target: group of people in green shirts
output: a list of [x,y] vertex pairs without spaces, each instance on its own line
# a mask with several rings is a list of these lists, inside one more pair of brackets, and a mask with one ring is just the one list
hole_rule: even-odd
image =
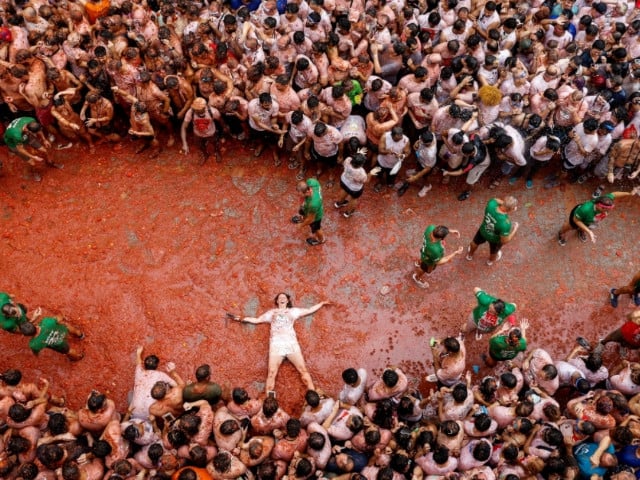
[[27,344],[32,352],[37,355],[43,349],[47,348],[66,355],[70,360],[75,361],[82,359],[85,355],[82,351],[70,345],[69,341],[70,337],[84,338],[82,331],[70,324],[61,316],[45,316],[37,323],[37,319],[41,316],[41,309],[37,308],[29,319],[26,306],[16,302],[8,293],[0,292],[0,328],[7,332],[32,337]]

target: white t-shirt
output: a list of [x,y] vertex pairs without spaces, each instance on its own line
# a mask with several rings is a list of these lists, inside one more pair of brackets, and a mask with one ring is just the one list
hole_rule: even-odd
[[[598,141],[598,136],[595,131],[589,134],[585,133],[583,123],[578,123],[573,129],[577,136],[583,148],[587,154],[592,152],[597,147]],[[566,159],[571,165],[576,166],[580,165],[584,161],[584,157],[580,151],[574,139],[572,139],[565,148],[565,155]]]
[[354,168],[351,164],[352,158],[348,157],[343,164],[344,168],[343,172],[341,176],[341,180],[349,190],[356,192],[363,189],[367,179],[367,173],[363,167],[358,168]]

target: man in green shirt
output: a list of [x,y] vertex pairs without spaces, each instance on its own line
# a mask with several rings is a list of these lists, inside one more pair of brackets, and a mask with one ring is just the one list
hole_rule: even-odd
[[26,315],[27,311],[26,307],[20,304],[16,304],[12,298],[6,292],[0,292],[0,328],[11,333],[21,333],[28,335],[30,327],[28,326],[29,320]]
[[515,322],[515,318],[514,314],[516,309],[516,303],[508,303],[485,292],[475,286],[474,291],[477,301],[477,305],[474,309],[469,317],[468,323],[464,333],[466,333],[472,330],[476,330],[476,338],[480,339],[482,334],[493,332],[507,320],[512,326]]
[[524,352],[527,348],[526,331],[529,325],[528,320],[524,319],[520,323],[520,328],[512,327],[508,324],[504,324],[504,326],[490,338],[488,347],[489,355],[483,355],[483,359],[486,365],[490,367],[495,367],[498,361],[502,361],[513,360],[520,352]]
[[39,354],[43,349],[48,348],[60,353],[64,354],[72,361],[76,361],[81,360],[84,356],[83,352],[70,346],[68,340],[70,334],[80,339],[84,338],[84,334],[78,329],[66,323],[62,317],[58,316],[56,317],[44,317],[40,323],[35,328],[35,336],[29,342],[29,347],[35,355]]
[[420,253],[420,261],[416,261],[414,265],[416,269],[412,276],[417,285],[422,288],[428,288],[429,283],[422,280],[423,275],[430,275],[435,269],[439,265],[445,264],[457,255],[463,252],[463,247],[459,247],[456,251],[449,255],[445,256],[445,250],[442,242],[449,233],[454,233],[459,239],[460,235],[458,230],[451,230],[445,226],[441,225],[429,225],[424,233],[423,244]]
[[590,226],[603,220],[614,207],[615,200],[627,196],[640,194],[640,187],[636,187],[630,192],[613,192],[600,196],[577,205],[571,211],[568,222],[564,224],[558,233],[558,243],[562,246],[566,246],[566,239],[565,234],[571,230],[576,230],[581,241],[585,242],[589,239],[594,243],[596,238],[590,227]]
[[467,253],[467,260],[472,260],[473,256],[479,245],[488,241],[490,248],[490,255],[487,265],[491,265],[502,258],[502,246],[511,241],[518,229],[519,225],[516,221],[512,226],[509,214],[517,210],[517,201],[513,196],[508,196],[504,200],[497,198],[490,199],[486,206],[483,221],[468,248]]
[[[44,134],[41,124],[34,117],[20,117],[13,120],[6,128],[3,139],[9,150],[25,161],[32,167],[40,162],[44,162],[48,166],[61,167],[49,160],[48,150],[51,146]],[[37,181],[41,181],[41,177],[37,172],[32,172],[33,178]]]
[[304,181],[300,181],[297,185],[297,190],[303,197],[303,204],[299,211],[299,215],[295,215],[292,219],[292,222],[305,226],[310,226],[312,234],[313,235],[305,240],[311,246],[316,246],[324,243],[325,239],[321,227],[321,223],[323,216],[323,201],[320,183],[315,178],[311,178]]

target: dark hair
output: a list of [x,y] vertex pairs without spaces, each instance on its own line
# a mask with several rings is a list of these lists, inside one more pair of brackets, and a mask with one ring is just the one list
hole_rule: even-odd
[[433,455],[433,459],[436,464],[440,465],[444,464],[448,461],[449,457],[449,450],[446,446],[442,446],[440,445],[434,450]]
[[308,446],[314,450],[322,450],[326,442],[325,436],[318,432],[312,432],[308,438]]
[[482,440],[474,447],[472,452],[473,458],[479,461],[483,462],[487,461],[490,457],[491,453],[491,444],[487,441]]
[[512,389],[517,386],[517,379],[515,375],[510,372],[506,372],[500,375],[500,383],[507,388]]
[[301,429],[301,424],[299,420],[294,418],[290,418],[287,422],[286,424],[286,428],[287,436],[290,438],[296,438],[299,436]]
[[235,419],[228,419],[223,422],[220,426],[220,433],[223,435],[231,435],[236,432],[240,429],[240,427],[238,423]]
[[465,383],[457,383],[452,390],[452,397],[456,403],[462,403],[467,399],[468,395],[468,389]]
[[279,405],[275,397],[269,396],[263,400],[262,410],[264,415],[269,418],[275,414],[279,407]]
[[150,355],[144,358],[144,366],[145,370],[155,370],[158,368],[159,362],[159,358],[155,355]]
[[53,436],[58,435],[66,433],[68,430],[65,416],[60,413],[54,412],[49,415],[47,426],[49,431]]
[[195,372],[196,380],[199,382],[205,381],[209,379],[210,375],[210,366],[207,364],[203,364],[198,367]]
[[[444,339],[443,344],[446,350],[451,353],[458,353],[460,350],[460,344],[457,338],[453,337],[448,337]],[[449,233],[449,229],[445,226],[446,232],[445,236]],[[435,237],[438,238],[445,238],[443,237]],[[435,230],[434,231],[434,237],[435,235]],[[435,228],[440,228],[442,226]]]
[[93,445],[91,451],[95,457],[100,458],[106,458],[112,451],[112,447],[107,441],[103,440],[97,440]]
[[0,379],[7,385],[11,386],[15,386],[19,384],[22,378],[22,374],[20,370],[16,369],[9,369],[0,375]]
[[20,423],[26,421],[29,417],[32,411],[28,409],[23,405],[18,403],[15,403],[9,408],[8,413],[9,418],[15,422]]
[[489,430],[492,424],[491,417],[484,413],[481,413],[475,416],[474,425],[476,430],[480,432],[485,432]]
[[150,459],[154,465],[157,464],[158,460],[162,457],[164,453],[164,449],[161,444],[162,443],[153,443],[148,449],[148,455]]
[[240,387],[237,387],[232,390],[232,399],[235,403],[240,404],[242,404],[249,400],[249,398],[248,394],[246,390]]
[[320,401],[320,397],[318,393],[316,391],[312,390],[308,390],[305,394],[305,400],[309,406],[313,407],[317,407],[319,405]]
[[399,379],[398,373],[393,369],[385,369],[382,375],[382,380],[385,386],[391,388],[395,387]]

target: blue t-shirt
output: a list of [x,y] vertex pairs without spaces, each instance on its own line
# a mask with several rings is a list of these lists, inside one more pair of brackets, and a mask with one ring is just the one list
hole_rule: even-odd
[[[577,461],[580,472],[580,478],[587,480],[594,474],[603,477],[608,468],[602,467],[594,467],[590,461],[590,457],[594,454],[598,447],[598,443],[590,442],[584,442],[575,446],[573,450],[575,459]],[[605,453],[615,454],[614,446],[610,444]]]

